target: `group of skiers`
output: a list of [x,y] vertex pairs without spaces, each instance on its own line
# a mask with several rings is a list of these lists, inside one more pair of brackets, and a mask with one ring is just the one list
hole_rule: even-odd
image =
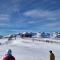
[[[15,60],[15,58],[12,54],[12,50],[10,49],[9,49],[3,58],[3,60]],[[53,52],[51,51],[53,50],[48,51],[50,52],[50,60],[55,60],[55,56]]]

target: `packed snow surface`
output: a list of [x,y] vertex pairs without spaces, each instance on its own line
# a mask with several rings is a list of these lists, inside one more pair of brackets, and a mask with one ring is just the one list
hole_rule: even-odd
[[[11,49],[12,49],[12,54],[15,56],[16,60],[49,60],[49,50],[52,50],[55,55],[56,60],[60,60],[60,44],[56,43],[49,43],[37,41],[33,41],[30,39],[25,39],[17,38],[17,40],[13,40],[8,42],[10,44],[0,45],[0,60],[2,60],[3,56],[6,54],[6,50]],[[5,42],[7,41],[6,39]]]

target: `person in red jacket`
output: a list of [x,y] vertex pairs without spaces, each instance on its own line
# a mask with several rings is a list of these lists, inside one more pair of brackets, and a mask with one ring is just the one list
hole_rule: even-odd
[[7,54],[5,56],[4,58],[3,56],[3,60],[15,60],[15,58],[16,57],[12,56],[12,52],[10,48],[7,52]]

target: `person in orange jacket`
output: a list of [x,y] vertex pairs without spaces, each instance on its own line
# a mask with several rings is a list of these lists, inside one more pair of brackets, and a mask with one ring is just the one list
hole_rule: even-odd
[[4,58],[3,56],[3,60],[15,60],[15,58],[16,57],[12,56],[12,52],[10,48],[7,52],[7,54],[5,56]]
[[50,53],[50,60],[55,60],[55,57],[54,52],[53,54],[51,50],[49,51]]

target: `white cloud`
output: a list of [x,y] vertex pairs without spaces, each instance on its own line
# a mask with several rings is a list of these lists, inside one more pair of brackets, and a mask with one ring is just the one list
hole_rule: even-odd
[[51,29],[49,30],[55,30],[60,29],[60,23],[59,22],[56,22],[52,23],[48,23],[41,26],[41,29],[49,29],[47,30]]
[[8,26],[8,24],[2,23],[0,23],[0,26],[3,27]]
[[31,24],[36,23],[36,21],[27,19],[20,19],[22,20],[18,20],[17,19],[16,24]]
[[15,11],[19,12],[19,8],[21,0],[11,0],[12,7],[11,5],[11,7],[13,11]]
[[8,22],[9,20],[9,18],[10,16],[6,14],[0,14],[0,22]]
[[51,11],[49,10],[31,10],[26,12],[22,15],[33,17],[36,18],[43,18],[49,20],[53,20],[60,19],[59,15],[60,17],[60,10]]
[[[60,30],[60,24],[58,23],[48,23],[43,25],[42,25],[40,29],[42,31],[50,32],[51,30],[51,32],[58,31]],[[38,28],[39,30],[39,27]]]
[[29,21],[27,22],[31,24],[36,23],[35,21]]
[[12,27],[13,25],[8,24],[4,23],[0,23],[0,27]]

